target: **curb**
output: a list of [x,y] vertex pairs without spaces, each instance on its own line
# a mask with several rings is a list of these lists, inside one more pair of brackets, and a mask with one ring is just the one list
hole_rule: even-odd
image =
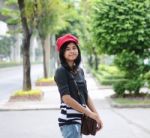
[[58,107],[43,107],[39,108],[41,107],[29,108],[7,108],[3,107],[5,108],[0,108],[0,111],[32,111],[45,110],[60,110],[60,108]]
[[150,104],[144,105],[145,104],[133,105],[124,105],[116,103],[109,97],[106,98],[110,104],[111,107],[118,108],[150,108]]
[[60,110],[60,106],[58,104],[44,103],[40,102],[42,103],[38,102],[26,102],[28,101],[22,102],[12,102],[4,101],[6,102],[1,102],[0,105],[0,111],[27,111],[42,110]]

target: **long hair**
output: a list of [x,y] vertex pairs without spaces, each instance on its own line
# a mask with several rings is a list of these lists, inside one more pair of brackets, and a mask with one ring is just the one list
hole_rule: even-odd
[[[72,70],[76,70],[78,67],[81,61],[81,53],[79,48],[77,44],[71,41],[64,43],[61,48],[59,52],[59,56],[61,65],[67,69],[67,70],[71,71]],[[64,56],[67,46],[69,43],[74,43],[76,46],[78,50],[78,55],[74,62],[75,62],[75,66],[74,64],[73,69],[71,69],[66,60]]]

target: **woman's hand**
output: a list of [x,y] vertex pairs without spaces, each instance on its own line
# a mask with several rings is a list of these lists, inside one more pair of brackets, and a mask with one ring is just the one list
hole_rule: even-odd
[[101,119],[97,113],[97,115],[98,116],[96,120],[97,122],[98,127],[97,125],[97,131],[98,131],[103,128],[103,124]]

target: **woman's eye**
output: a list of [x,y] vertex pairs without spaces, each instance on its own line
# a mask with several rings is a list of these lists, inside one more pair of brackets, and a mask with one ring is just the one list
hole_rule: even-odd
[[[73,48],[72,48],[72,50],[76,50],[78,48],[75,47]],[[67,48],[66,50],[68,51],[71,50],[71,49]]]
[[65,50],[69,51],[71,49],[68,48]]

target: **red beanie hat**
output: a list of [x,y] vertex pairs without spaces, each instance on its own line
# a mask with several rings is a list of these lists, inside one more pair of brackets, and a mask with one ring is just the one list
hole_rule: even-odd
[[57,50],[60,51],[60,49],[65,42],[69,42],[70,41],[75,43],[78,44],[78,39],[74,36],[71,34],[67,34],[63,36],[58,38],[56,43],[57,45]]

